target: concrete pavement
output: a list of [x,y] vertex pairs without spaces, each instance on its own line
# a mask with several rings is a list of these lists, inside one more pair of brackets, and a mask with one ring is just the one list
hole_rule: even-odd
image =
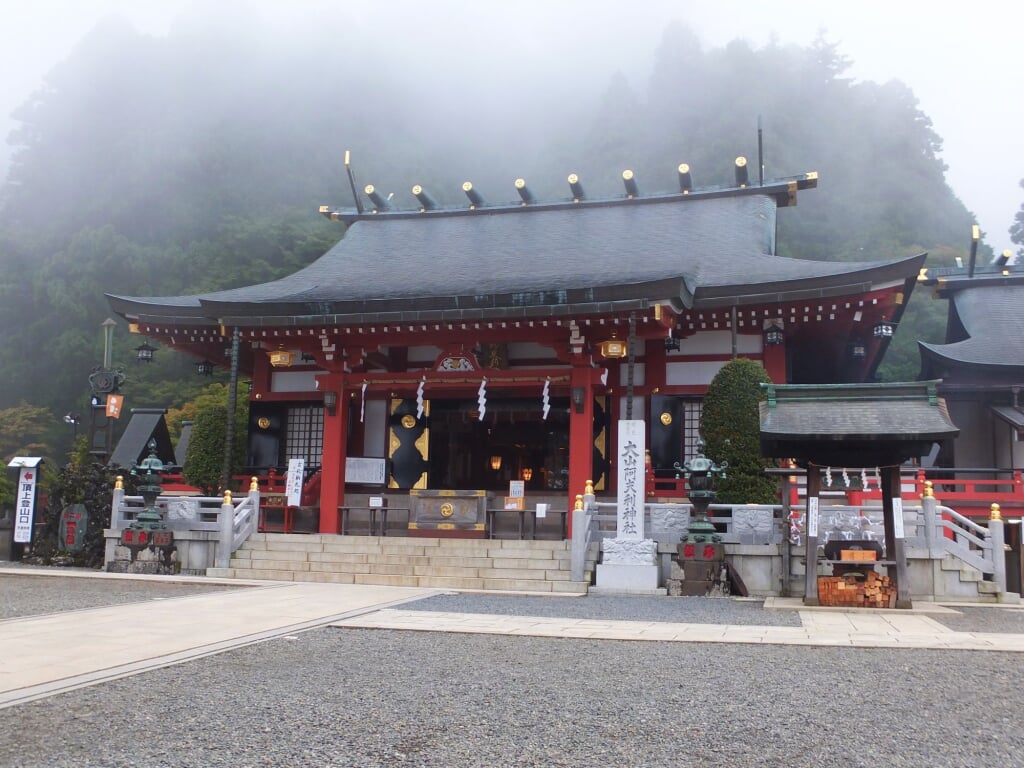
[[[68,690],[219,652],[258,641],[324,625],[362,611],[375,610],[437,593],[426,589],[304,583],[258,583],[249,588],[12,619],[0,622],[0,708]],[[0,573],[39,575],[38,571],[0,569]],[[64,577],[78,574],[57,573]]]
[[[869,648],[944,649],[1024,652],[1024,634],[951,631],[929,615],[957,613],[954,606],[923,603],[912,611],[879,611],[805,608],[799,600],[770,598],[764,607],[799,611],[801,627],[787,627],[556,618],[403,610],[400,604],[441,593],[435,589],[293,582],[241,582],[232,579],[223,583],[244,588],[0,621],[0,708],[315,627],[359,628],[638,641],[806,645]],[[167,582],[167,577],[131,577],[49,570],[0,568],[0,574],[95,578],[140,578]],[[207,585],[216,582],[206,578],[179,579]]]
[[804,608],[798,600],[786,601],[770,597],[765,606],[799,611],[802,627],[751,626],[637,621],[609,621],[582,619],[433,612],[388,608],[347,618],[331,624],[335,627],[594,639],[675,642],[770,644],[872,648],[941,649],[1024,652],[1024,634],[951,631],[926,614],[956,614],[955,609],[935,604],[909,611],[881,611]]

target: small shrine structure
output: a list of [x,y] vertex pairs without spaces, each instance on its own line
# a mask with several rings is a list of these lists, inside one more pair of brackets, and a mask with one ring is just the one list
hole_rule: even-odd
[[905,461],[926,454],[934,443],[952,440],[960,431],[951,421],[944,402],[937,394],[938,381],[877,384],[788,385],[762,384],[766,398],[760,405],[761,452],[765,457],[791,458],[807,470],[807,502],[805,542],[805,604],[818,605],[818,563],[831,561],[818,557],[818,523],[822,473],[830,468],[877,468],[881,485],[885,545],[882,560],[865,563],[865,567],[883,566],[896,586],[895,608],[912,608],[904,544],[904,528],[900,468]]

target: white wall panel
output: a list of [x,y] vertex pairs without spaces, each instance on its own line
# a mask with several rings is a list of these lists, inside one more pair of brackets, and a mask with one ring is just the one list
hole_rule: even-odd
[[271,377],[271,392],[315,392],[317,388],[315,379],[317,375],[324,373],[321,371],[273,371]]
[[[721,354],[731,354],[732,348],[732,336],[730,330],[713,330],[711,331],[701,331],[692,336],[680,340],[680,350],[667,353],[670,359],[694,355]],[[763,338],[761,334],[737,334],[737,352],[741,354],[760,354],[763,350]]]
[[410,365],[422,366],[423,365],[432,365],[437,358],[441,353],[441,349],[434,346],[415,346],[408,349],[408,361]]
[[666,385],[671,386],[694,385],[708,385],[719,371],[728,361],[720,361],[667,363]]
[[[380,399],[368,399],[365,404],[364,425],[364,441],[363,456],[368,457],[387,458],[386,448],[387,442],[387,416],[388,404],[386,400]],[[358,410],[354,410],[354,418],[358,419]],[[356,389],[356,398],[360,397],[359,391]]]
[[[645,363],[634,363],[634,386],[643,386],[645,383]],[[628,382],[628,365],[624,363],[620,366],[619,373],[619,385],[625,387]]]

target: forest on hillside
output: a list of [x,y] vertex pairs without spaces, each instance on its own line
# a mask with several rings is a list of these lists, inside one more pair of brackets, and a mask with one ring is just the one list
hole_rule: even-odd
[[[679,162],[691,164],[696,187],[729,184],[735,156],[757,157],[757,124],[763,122],[767,179],[817,170],[820,188],[801,196],[797,209],[780,211],[779,254],[799,258],[850,260],[892,259],[928,250],[930,265],[947,265],[965,252],[974,218],[945,183],[940,138],[905,84],[852,81],[837,47],[822,39],[805,46],[752,46],[739,40],[721,48],[703,48],[694,32],[679,24],[665,30],[642,86],[620,74],[605,82],[586,82],[578,74],[552,73],[551,91],[572,85],[579,97],[570,105],[552,105],[543,82],[495,82],[484,104],[479,91],[462,93],[458,76],[421,78],[380,58],[344,26],[309,29],[298,46],[269,42],[258,29],[182,28],[162,39],[141,35],[125,23],[110,19],[92,31],[17,112],[12,164],[0,191],[0,409],[19,409],[23,424],[0,439],[5,454],[34,441],[59,455],[72,438],[61,416],[88,403],[88,374],[102,359],[101,322],[111,314],[103,295],[180,295],[267,281],[310,263],[343,236],[343,227],[317,216],[318,205],[353,205],[342,158],[351,149],[358,180],[395,193],[398,207],[414,207],[408,188],[419,182],[443,203],[464,204],[460,185],[468,178],[493,201],[513,200],[512,179],[524,175],[540,199],[564,199],[566,174],[577,172],[590,196],[621,194],[620,171],[633,168],[643,192],[669,191]],[[190,359],[159,351],[152,366],[127,365],[127,406],[179,407],[207,383],[193,374]],[[919,291],[913,297],[881,373],[887,379],[915,378],[919,367],[915,339],[942,340],[946,307]],[[140,340],[121,325],[115,333],[114,362],[129,363]]]

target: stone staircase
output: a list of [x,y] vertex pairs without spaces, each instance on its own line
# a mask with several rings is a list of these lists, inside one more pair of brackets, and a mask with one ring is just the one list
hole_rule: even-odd
[[229,569],[208,568],[208,576],[260,580],[303,581],[460,589],[573,594],[587,594],[593,562],[589,561],[582,583],[570,579],[570,542],[561,540],[455,539],[411,537],[389,537],[255,533],[232,556]]
[[952,556],[948,555],[940,562],[941,571],[955,577],[957,584],[962,585],[963,594],[972,599],[976,596],[980,602],[1007,602],[1016,603],[1020,602],[1020,596],[1014,593],[1000,593],[998,584],[992,581],[986,580],[982,572]]

